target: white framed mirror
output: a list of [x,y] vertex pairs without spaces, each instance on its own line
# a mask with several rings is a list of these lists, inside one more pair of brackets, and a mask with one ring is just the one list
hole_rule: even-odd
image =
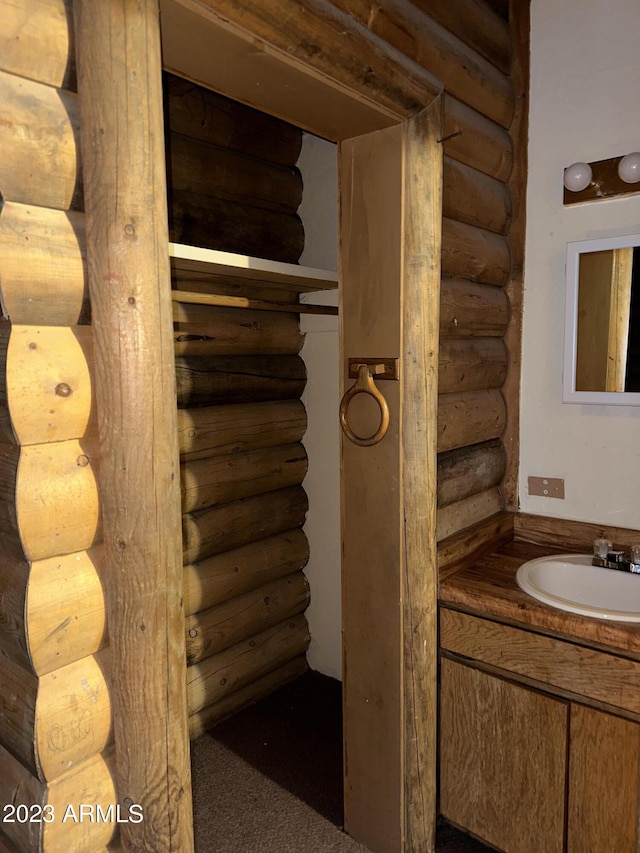
[[640,233],[567,243],[567,271],[563,389],[563,402],[611,405],[640,405]]

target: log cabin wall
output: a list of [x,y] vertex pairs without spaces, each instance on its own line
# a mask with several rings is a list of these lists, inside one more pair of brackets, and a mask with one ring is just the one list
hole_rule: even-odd
[[304,247],[304,230],[297,212],[302,193],[301,176],[296,166],[302,143],[302,131],[287,123],[245,106],[167,72],[164,77],[168,199],[170,239],[175,242],[296,264]]
[[[91,389],[92,343],[84,264],[84,236],[70,3],[63,0],[0,1],[0,195],[0,281],[3,309],[0,394],[0,456],[3,466],[0,499],[0,683],[0,754],[6,770],[0,781],[0,801],[40,804],[115,802],[110,761],[111,719],[108,692],[108,652],[101,582],[101,535],[96,478],[96,431]],[[333,3],[359,18],[383,38],[442,78],[445,85],[445,165],[440,427],[440,537],[449,536],[497,512],[506,502],[499,489],[504,470],[513,470],[517,456],[513,425],[517,423],[517,391],[518,283],[511,261],[522,255],[522,227],[509,235],[514,87],[509,77],[511,36],[505,20],[484,4],[465,2],[386,2],[373,10],[370,3],[342,0]],[[254,591],[233,586],[239,550],[254,547],[261,559],[268,543],[278,553],[282,531],[244,544],[240,536],[279,498],[292,519],[303,517],[306,503],[297,484],[269,494],[228,498],[218,506],[194,509],[186,520],[197,537],[214,526],[197,526],[205,519],[235,531],[220,551],[189,550],[187,564],[206,563],[212,574],[190,582],[187,633],[201,630],[188,620]],[[112,823],[5,824],[16,849],[101,850],[112,835]],[[288,526],[287,558],[273,556],[284,577],[292,578],[305,560],[305,547],[295,519]],[[190,408],[198,377],[187,363],[183,440],[200,434],[188,418],[209,417],[206,395]],[[249,405],[247,433],[261,433],[258,407],[281,406],[282,399],[248,403],[237,398],[216,408],[234,410],[226,428],[237,434],[241,407]],[[295,349],[266,356],[260,346],[250,354],[198,354],[199,358],[276,358],[289,365],[286,381],[303,382]],[[306,640],[304,623],[296,616],[285,622],[292,634],[273,635],[272,647],[300,645],[291,667],[300,667]],[[207,722],[205,709],[215,700],[222,711],[227,695],[195,697],[197,686],[191,686],[192,731]],[[302,419],[296,394],[278,410],[287,430]],[[188,442],[182,448],[185,464],[203,461]],[[290,437],[283,446],[295,446],[300,438]],[[215,467],[221,460],[215,455],[205,463]],[[180,311],[177,322],[194,323]],[[511,334],[509,361],[504,336]],[[176,201],[174,228],[181,224]],[[231,709],[243,688],[239,681]],[[216,681],[230,679],[226,669]]]
[[[307,375],[299,353],[303,342],[297,313],[175,303],[174,312],[182,492],[188,699],[191,736],[305,671],[309,632],[304,613],[309,600],[309,587],[302,570],[309,558],[309,546],[302,528],[309,502],[301,484],[307,470],[307,456],[301,442],[308,422],[301,398]],[[296,212],[302,196],[302,181],[296,165],[303,137],[297,128],[174,76],[165,73],[169,237],[178,242],[295,264],[304,246],[304,230]],[[176,269],[172,279],[176,291],[205,292],[294,303],[298,295],[279,288],[252,285],[239,279],[233,282]]]
[[434,74],[444,85],[444,164],[438,432],[438,542],[442,542],[498,515],[505,508],[517,510],[518,418],[522,254],[524,250],[523,197],[526,138],[526,73],[528,4],[519,4],[510,22],[508,0],[381,2],[372,4],[369,0],[333,0],[333,5],[356,18],[378,36]]
[[[0,401],[0,554],[0,757],[4,770],[0,780],[0,803],[29,805],[33,809],[48,807],[61,815],[67,804],[84,802],[107,807],[115,801],[111,751],[112,730],[109,691],[109,659],[102,588],[102,537],[96,475],[98,452],[91,384],[92,340],[84,264],[85,233],[78,139],[78,120],[70,4],[61,1],[0,3],[0,283],[2,303]],[[20,819],[2,826],[16,850],[102,850],[114,833],[115,823],[42,822]]]

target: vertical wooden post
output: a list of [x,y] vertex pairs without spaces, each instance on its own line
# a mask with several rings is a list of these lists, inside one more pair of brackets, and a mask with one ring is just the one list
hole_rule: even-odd
[[518,483],[519,471],[520,390],[521,370],[523,299],[523,278],[526,224],[526,192],[528,165],[527,140],[528,136],[530,14],[530,2],[526,0],[509,0],[509,18],[513,50],[511,77],[515,98],[515,109],[509,132],[513,143],[514,153],[513,167],[508,183],[512,199],[512,218],[508,237],[511,255],[511,274],[505,290],[509,301],[509,323],[504,339],[509,355],[509,370],[502,390],[508,414],[508,420],[502,438],[507,454],[507,466],[502,488],[507,509],[517,512],[519,507]]
[[[435,845],[437,657],[436,449],[441,227],[442,152],[440,143],[441,107],[440,98],[422,113],[402,124],[341,142],[341,292],[342,354],[345,359],[399,357],[400,382],[379,382],[391,414],[390,428],[380,443],[370,447],[357,446],[342,438],[343,625],[344,629],[345,830],[376,853],[431,852]],[[380,422],[377,413],[354,402],[347,415],[357,435],[372,435]]]
[[114,677],[112,681],[118,800],[124,813],[131,803],[142,805],[144,820],[120,825],[124,849],[157,853],[193,851],[189,749],[187,723],[177,424],[168,249],[158,0],[74,0],[87,230],[87,257],[95,346],[97,403],[101,454],[100,490],[104,525],[106,598]]
[[438,569],[436,534],[438,374],[443,158],[440,140],[442,131],[442,97],[405,123],[404,227],[402,313],[402,425],[401,460],[403,504],[403,565],[402,569],[404,742],[404,851],[434,851],[436,815],[437,625]]

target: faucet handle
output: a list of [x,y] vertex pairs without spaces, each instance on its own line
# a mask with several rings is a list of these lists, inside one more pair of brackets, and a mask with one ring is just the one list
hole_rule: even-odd
[[632,565],[632,571],[640,572],[640,544],[634,544],[630,546],[630,561]]
[[593,553],[595,557],[606,561],[607,557],[613,546],[612,541],[604,538],[598,538],[593,541]]

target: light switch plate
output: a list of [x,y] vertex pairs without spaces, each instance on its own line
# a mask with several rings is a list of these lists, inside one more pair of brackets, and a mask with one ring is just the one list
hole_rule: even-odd
[[546,477],[534,477],[530,476],[528,479],[528,493],[531,495],[561,499],[565,499],[565,484],[563,479]]

